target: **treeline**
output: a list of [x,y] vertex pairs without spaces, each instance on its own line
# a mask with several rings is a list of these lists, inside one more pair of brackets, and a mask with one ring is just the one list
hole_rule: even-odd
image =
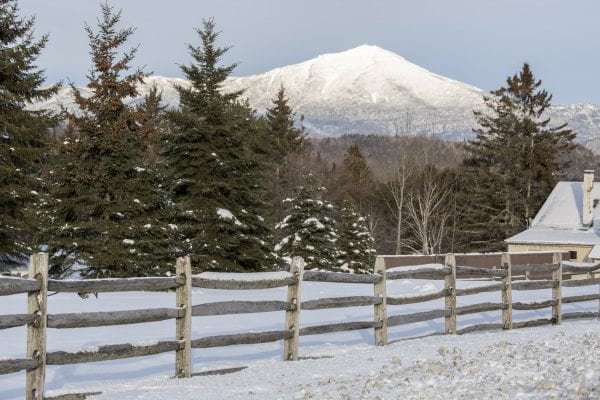
[[[478,207],[470,196],[471,190],[465,187],[465,162],[469,157],[466,142],[450,142],[434,137],[404,135],[400,136],[364,135],[353,134],[334,138],[310,139],[314,159],[321,164],[322,178],[328,187],[331,201],[338,202],[347,196],[363,197],[363,214],[367,215],[375,240],[378,254],[401,254],[424,253],[423,243],[431,240],[424,240],[424,222],[416,210],[420,211],[425,204],[431,204],[432,220],[446,222],[428,227],[431,238],[439,237],[435,246],[425,246],[435,253],[501,250],[505,248],[502,242],[507,236],[498,235],[492,245],[486,247],[476,242],[467,228],[469,212]],[[583,169],[600,169],[600,156],[580,145],[575,145],[572,150],[568,149],[557,155],[561,161],[562,167],[553,174],[555,180],[581,181]],[[348,184],[344,164],[358,155],[358,163],[367,171],[362,174],[371,177],[364,180],[364,185]],[[507,232],[517,233],[528,226],[524,219]],[[435,194],[444,199],[436,208],[431,191],[425,191],[424,186],[434,189]],[[475,178],[472,189],[480,187]],[[540,197],[541,202],[548,195],[546,191]],[[464,195],[459,195],[458,190],[466,190]],[[430,198],[421,198],[428,193]],[[535,205],[536,212],[541,203]]]
[[[375,253],[432,253],[500,250],[504,238],[524,228],[558,178],[569,171],[574,134],[564,126],[553,127],[542,114],[552,100],[525,64],[521,72],[507,79],[507,85],[487,97],[488,112],[475,114],[481,127],[472,143],[448,143],[434,138],[361,136],[310,140],[288,104],[284,86],[273,94],[273,104],[260,116],[241,98],[242,92],[223,93],[220,86],[236,67],[219,62],[228,48],[217,46],[218,32],[212,20],[202,21],[196,44],[188,44],[191,62],[180,67],[191,87],[177,87],[181,105],[174,111],[161,107],[161,93],[153,89],[140,105],[130,106],[126,100],[137,95],[137,86],[148,75],[133,66],[136,50],[125,48],[134,29],[119,27],[120,13],[104,3],[97,27],[86,26],[92,59],[87,84],[91,97],[83,96],[75,86],[71,87],[79,111],[54,115],[44,111],[27,111],[26,104],[53,96],[60,86],[43,89],[44,76],[34,63],[49,38],[33,40],[33,19],[19,19],[16,0],[0,0],[0,21],[6,28],[0,47],[0,114],[1,198],[0,256],[2,263],[21,262],[29,253],[43,249],[51,254],[51,273],[57,276],[77,274],[89,277],[171,274],[175,257],[189,253],[197,270],[254,271],[281,269],[293,255],[304,256],[310,267],[349,272],[365,272],[372,268]],[[65,135],[53,141],[47,130],[65,123]]]

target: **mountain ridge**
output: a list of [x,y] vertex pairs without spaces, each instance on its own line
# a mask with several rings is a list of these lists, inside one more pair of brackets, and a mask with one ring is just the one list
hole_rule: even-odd
[[[224,82],[223,91],[245,90],[243,95],[259,113],[270,107],[280,85],[284,85],[291,106],[296,114],[304,116],[304,124],[311,136],[336,136],[352,133],[393,135],[398,134],[420,134],[435,135],[448,140],[460,140],[473,137],[472,130],[476,125],[472,110],[484,108],[483,96],[486,92],[474,86],[433,73],[390,51],[371,45],[362,45],[343,52],[324,54],[303,62],[273,69],[264,73],[242,77],[230,77]],[[600,106],[592,104],[568,104],[552,106],[547,114],[557,124],[566,122],[579,134],[576,141],[596,151],[600,150]],[[174,109],[178,104],[178,95],[174,85],[186,86],[190,84],[185,79],[151,76],[140,87],[140,95],[130,101],[138,103],[154,84],[163,92],[163,104]],[[35,104],[33,108],[59,109],[61,105],[72,111],[75,107],[69,88],[63,88],[58,95],[47,101]]]

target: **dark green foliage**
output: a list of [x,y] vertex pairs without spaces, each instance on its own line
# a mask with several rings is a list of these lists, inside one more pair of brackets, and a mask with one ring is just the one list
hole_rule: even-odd
[[272,101],[272,107],[266,110],[264,118],[260,118],[265,124],[264,130],[265,134],[257,147],[264,150],[265,162],[270,168],[269,178],[267,184],[268,200],[272,211],[271,216],[274,221],[280,220],[284,215],[285,210],[283,206],[282,200],[293,195],[297,187],[301,184],[302,176],[307,172],[306,163],[310,147],[304,129],[295,127],[294,113],[288,103],[284,87],[280,86],[276,96]]
[[137,129],[138,134],[144,139],[146,152],[145,163],[148,167],[161,168],[160,160],[161,133],[166,129],[165,118],[165,106],[161,105],[162,97],[156,86],[153,86],[145,97],[143,102],[136,106],[134,113],[138,128]]
[[289,101],[286,95],[284,86],[281,85],[275,98],[272,100],[273,106],[265,111],[265,116],[269,130],[269,137],[272,141],[276,163],[282,163],[290,153],[300,152],[306,144],[305,139],[306,134],[303,129],[295,127],[294,113],[288,103]]
[[261,125],[248,105],[238,100],[240,93],[220,93],[221,85],[236,65],[220,66],[218,62],[227,49],[216,47],[215,42],[218,36],[213,20],[203,22],[203,28],[197,31],[201,41],[200,47],[188,46],[194,63],[180,67],[191,84],[189,88],[179,87],[180,101],[180,110],[167,114],[172,127],[164,138],[165,148],[164,154],[170,185],[172,204],[169,208],[177,228],[177,251],[181,254],[192,254],[194,268],[198,271],[210,270],[233,271],[256,271],[275,268],[275,260],[270,251],[271,235],[264,218],[266,211],[263,186],[265,169],[261,157],[252,151],[257,135],[261,135]]
[[344,154],[343,162],[341,166],[335,173],[333,186],[334,196],[339,203],[346,200],[350,201],[358,207],[358,212],[364,215],[368,215],[372,211],[373,205],[373,200],[376,190],[376,183],[374,174],[366,158],[358,145],[351,145]]
[[121,15],[107,5],[103,5],[97,33],[86,26],[91,49],[92,65],[87,86],[93,95],[87,99],[73,86],[73,93],[80,112],[68,114],[70,128],[52,163],[50,196],[49,225],[44,234],[45,243],[49,245],[52,260],[51,272],[56,275],[68,274],[73,265],[80,264],[83,268],[78,272],[87,277],[156,275],[166,272],[174,263],[174,257],[169,250],[169,228],[158,221],[166,200],[160,186],[161,181],[151,156],[152,151],[148,139],[157,136],[160,97],[154,90],[146,99],[145,105],[135,108],[125,104],[125,98],[137,95],[136,85],[146,76],[140,69],[130,73],[130,64],[136,54],[134,49],[119,55],[119,51],[134,29],[117,29]]
[[338,256],[337,262],[339,269],[346,272],[363,273],[372,273],[376,254],[374,241],[367,224],[367,219],[359,214],[356,207],[349,201],[346,201],[340,210],[338,219],[339,225],[337,230],[339,235],[337,242]]
[[18,261],[32,251],[30,241],[37,227],[30,214],[32,204],[42,201],[38,195],[42,186],[36,175],[40,170],[47,150],[46,130],[56,124],[56,120],[48,112],[25,110],[26,104],[33,101],[47,99],[58,91],[57,85],[44,89],[40,89],[44,82],[43,70],[39,70],[34,63],[47,43],[47,35],[36,41],[33,36],[34,18],[21,19],[18,15],[17,1],[11,0],[0,0],[0,263],[14,262]]
[[563,124],[552,128],[549,119],[543,113],[550,105],[552,97],[546,90],[541,90],[541,81],[535,79],[527,63],[519,73],[507,78],[507,85],[493,92],[485,100],[487,112],[475,111],[475,117],[481,128],[475,129],[478,138],[467,145],[469,155],[464,163],[464,192],[472,207],[469,215],[465,221],[467,230],[473,235],[474,250],[500,250],[503,246],[501,241],[526,227],[556,183],[558,173],[566,167],[564,153],[573,150],[575,134]]
[[341,271],[341,265],[337,264],[338,251],[336,245],[338,238],[336,230],[336,223],[333,217],[334,206],[322,198],[326,188],[318,185],[314,176],[308,176],[305,185],[299,188],[296,197],[284,200],[288,208],[288,214],[275,228],[277,232],[279,241],[275,248],[278,255],[288,262],[291,262],[291,257],[302,256],[307,264],[306,269],[322,269],[332,271]]

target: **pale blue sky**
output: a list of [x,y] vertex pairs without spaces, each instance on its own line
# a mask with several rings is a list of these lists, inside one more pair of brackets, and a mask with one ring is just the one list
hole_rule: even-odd
[[[554,96],[555,103],[600,103],[600,0],[415,0],[411,1],[375,0],[370,1],[346,0],[114,0],[109,3],[122,10],[123,25],[138,28],[130,41],[131,46],[141,44],[135,66],[145,66],[145,70],[159,75],[181,77],[177,64],[190,62],[185,43],[198,43],[194,28],[200,26],[202,19],[213,17],[222,33],[220,44],[233,46],[225,62],[241,62],[233,75],[246,75],[264,72],[276,67],[303,61],[324,53],[339,52],[363,44],[377,45],[401,55],[410,61],[439,74],[489,90],[497,88],[526,61],[530,63],[536,75]],[[93,26],[99,14],[99,2],[87,0],[20,0],[21,15],[37,15],[36,33],[50,33],[50,41],[38,63],[45,68],[49,81],[70,79],[82,85],[90,65],[86,35],[83,30],[84,20]]]

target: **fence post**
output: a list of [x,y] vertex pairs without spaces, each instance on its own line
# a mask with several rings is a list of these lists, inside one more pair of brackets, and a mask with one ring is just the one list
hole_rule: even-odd
[[374,304],[374,322],[377,324],[374,329],[375,346],[383,346],[388,344],[387,325],[386,294],[386,280],[385,263],[383,257],[379,256],[376,259],[374,267],[374,274],[378,274],[382,277],[380,281],[374,283],[374,296],[378,297],[382,300],[380,304]]
[[501,263],[503,268],[508,274],[502,279],[503,284],[502,295],[502,301],[503,305],[502,314],[503,329],[512,329],[512,269],[511,258],[509,253],[502,253],[501,259]]
[[445,302],[445,309],[451,313],[445,317],[445,332],[448,334],[456,334],[456,304],[457,306],[456,297],[456,260],[454,254],[447,254],[445,257],[445,265],[450,268],[450,272],[445,276],[444,281],[446,291]]
[[48,254],[44,253],[39,253],[31,255],[29,266],[29,278],[38,280],[40,286],[40,290],[35,292],[29,292],[27,296],[28,304],[27,312],[31,314],[35,314],[39,317],[27,326],[27,357],[37,360],[39,364],[36,368],[27,370],[26,375],[26,400],[43,400],[44,385],[45,379],[46,347],[47,303],[48,265]]
[[176,365],[175,376],[178,378],[189,378],[191,375],[191,327],[192,316],[191,285],[192,279],[191,262],[189,256],[176,258],[176,276],[184,278],[184,284],[176,288],[176,307],[180,309],[180,313],[176,320],[176,339],[182,346],[176,352]]
[[556,252],[553,256],[553,263],[558,263],[559,267],[552,272],[552,280],[554,281],[554,285],[552,289],[552,299],[556,301],[556,304],[552,306],[552,320],[553,324],[560,325],[562,320],[562,313],[561,309],[562,301],[562,257],[560,253]]
[[292,336],[284,341],[284,353],[283,357],[284,361],[294,361],[298,360],[298,350],[299,340],[300,322],[301,292],[304,270],[304,261],[302,257],[293,257],[292,262],[290,267],[290,271],[297,279],[296,283],[288,285],[287,303],[291,303],[292,307],[286,311],[285,322],[285,329],[291,332]]

